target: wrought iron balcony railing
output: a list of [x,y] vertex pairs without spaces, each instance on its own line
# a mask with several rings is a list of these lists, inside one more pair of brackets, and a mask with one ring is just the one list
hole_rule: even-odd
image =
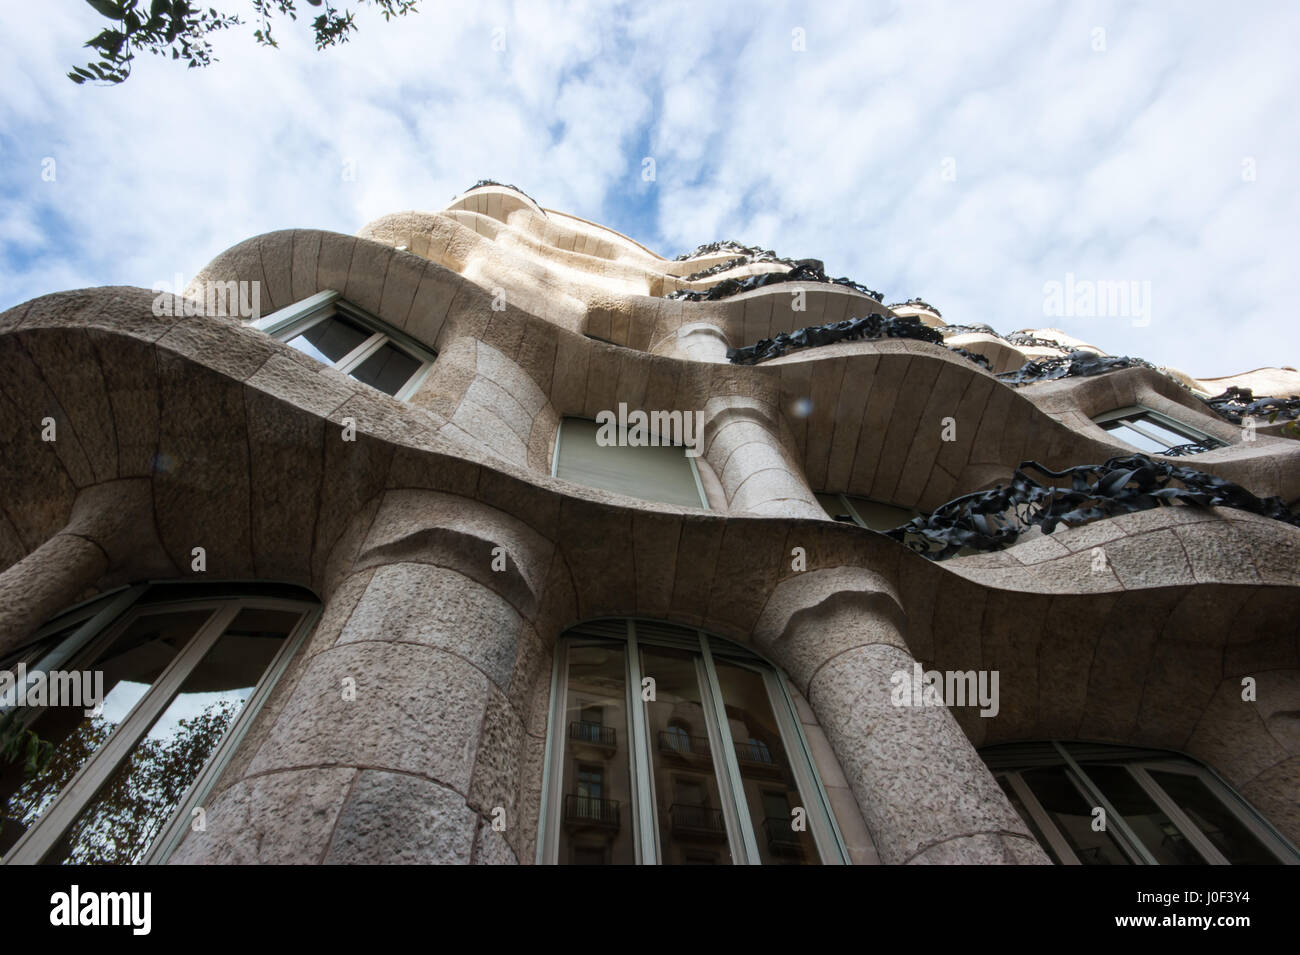
[[671,830],[675,835],[712,838],[725,838],[725,824],[721,810],[698,805],[677,803],[669,807],[669,817]]
[[803,850],[798,833],[792,829],[791,819],[778,817],[766,817],[763,823],[768,849],[775,854],[801,854]]
[[708,737],[690,736],[670,730],[658,732],[658,744],[660,752],[685,757],[707,757],[711,753]]
[[569,724],[569,739],[587,743],[609,749],[616,749],[616,730],[599,723],[583,721],[576,721]]
[[597,826],[617,829],[621,827],[619,801],[576,794],[565,794],[564,819],[567,824]]
[[738,761],[768,766],[775,765],[776,761],[770,749],[767,745],[759,743],[735,741],[734,744]]

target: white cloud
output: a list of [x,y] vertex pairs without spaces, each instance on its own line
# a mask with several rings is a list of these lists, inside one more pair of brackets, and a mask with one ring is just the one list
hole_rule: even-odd
[[[1231,17],[1209,2],[1159,8],[1114,4],[937,3],[772,5],[734,3],[578,4],[532,1],[466,6],[426,2],[420,14],[389,24],[363,8],[356,38],[336,51],[314,52],[301,25],[280,24],[278,52],[255,47],[247,29],[218,38],[219,64],[198,72],[150,57],[120,89],[78,88],[63,78],[98,19],[81,3],[49,5],[37,27],[0,36],[0,169],[0,308],[71,284],[151,284],[180,270],[189,276],[224,248],[259,232],[302,225],[351,232],[388,211],[438,208],[479,177],[512,181],[545,204],[608,224],[669,255],[728,236],[827,261],[827,268],[902,298],[921,293],[955,322],[988,322],[1002,331],[1053,323],[1114,353],[1135,354],[1204,376],[1298,361],[1290,318],[1299,202],[1294,186],[1300,134],[1291,116],[1300,70],[1290,48],[1300,10],[1281,5]],[[1046,319],[1041,286],[1068,273],[1085,278],[1148,280],[1156,309],[1146,329],[1115,319]],[[656,181],[647,187],[639,175],[646,151],[656,159]],[[57,182],[41,181],[41,158],[57,159]],[[792,50],[793,29],[803,29],[807,50]],[[940,165],[950,156],[958,175],[945,182]],[[1257,180],[1241,179],[1246,158],[1254,161]],[[355,162],[356,182],[342,178],[344,160]],[[1093,50],[1095,28],[1105,30],[1105,51]]]

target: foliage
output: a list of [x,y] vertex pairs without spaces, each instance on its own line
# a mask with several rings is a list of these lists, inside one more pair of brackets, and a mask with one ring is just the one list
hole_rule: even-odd
[[[144,737],[77,821],[56,853],[64,853],[68,862],[80,864],[126,864],[138,862],[175,809],[241,708],[241,702],[228,699],[213,703],[192,718],[178,720],[176,729],[164,738]],[[87,759],[105,743],[116,726],[99,716],[83,720],[54,750],[45,765],[30,771],[5,808],[5,816],[32,825],[78,772]]]
[[[224,14],[213,7],[203,8],[187,0],[85,0],[97,13],[113,23],[83,44],[96,52],[98,58],[66,74],[78,85],[90,81],[110,85],[122,83],[129,77],[136,54],[144,51],[186,62],[189,68],[206,67],[215,61],[209,35],[245,23],[237,14]],[[317,50],[347,42],[355,26],[351,9],[339,9],[327,0],[304,0],[308,4],[323,11],[311,20]],[[272,30],[274,16],[283,15],[297,21],[296,0],[249,0],[256,25],[254,36],[259,45],[279,47]],[[387,20],[413,11],[418,0],[356,0],[361,4],[373,3]]]

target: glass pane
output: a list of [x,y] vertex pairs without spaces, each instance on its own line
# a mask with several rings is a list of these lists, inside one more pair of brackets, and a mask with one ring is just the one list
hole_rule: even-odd
[[997,776],[996,779],[1008,799],[1040,846],[1057,865],[1062,864],[1062,860],[1046,838],[1016,790],[1006,776]]
[[1165,447],[1169,448],[1195,441],[1199,439],[1171,428],[1150,415],[1144,414],[1132,420],[1144,431],[1165,442]]
[[851,523],[856,524],[857,522],[844,504],[839,494],[825,493],[817,493],[815,497],[828,516],[838,522]]
[[386,343],[349,372],[351,376],[390,395],[396,395],[401,389],[420,368],[422,362],[397,347],[390,342]]
[[1084,770],[1155,858],[1159,864],[1204,865],[1206,861],[1177,827],[1156,804],[1127,769],[1122,766],[1089,763]]
[[851,502],[867,528],[878,531],[888,531],[907,523],[915,517],[916,513],[910,509],[882,503],[858,497],[852,497]]
[[1052,820],[1081,863],[1085,865],[1128,865],[1129,860],[1109,832],[1096,832],[1092,830],[1092,808],[1068,778],[1064,766],[1023,771],[1021,777]]
[[128,864],[140,861],[216,748],[301,615],[296,612],[249,609],[242,610],[189,674],[173,699],[44,861],[80,864]]
[[1150,775],[1191,819],[1231,864],[1280,864],[1280,860],[1232,813],[1199,777],[1188,774],[1148,769]]
[[636,864],[629,766],[626,697],[626,655],[624,645],[609,641],[582,639],[568,645],[568,674],[562,763],[562,798],[558,861],[562,864]]
[[143,615],[133,620],[88,669],[103,673],[103,706],[100,715],[86,716],[83,707],[58,707],[45,710],[31,727],[43,741],[53,744],[54,753],[43,773],[29,779],[21,762],[5,765],[0,772],[0,805],[7,801],[0,837],[0,852],[7,852],[24,832],[44,814],[55,798],[146,693],[163,670],[210,616],[212,610],[194,610]]
[[286,342],[291,346],[326,364],[333,365],[371,337],[372,333],[363,326],[350,320],[335,315],[316,323]]
[[606,489],[642,499],[695,507],[703,507],[690,462],[680,446],[639,446],[635,447],[601,446],[596,443],[598,428],[595,422],[577,418],[565,418],[561,429],[557,476],[586,486]]
[[[807,803],[797,788],[762,674],[717,658],[715,663],[728,723],[724,731],[731,732],[744,788],[743,797],[747,805],[763,864],[821,864],[809,826]],[[797,821],[793,810],[805,809]]]
[[[1119,421],[1104,422],[1101,426],[1118,440],[1133,446],[1146,453],[1158,453],[1168,449],[1171,445],[1158,442],[1146,437]],[[1174,443],[1187,443],[1181,440]]]
[[662,863],[667,864],[731,864],[732,858],[723,815],[718,780],[721,754],[714,753],[707,732],[696,662],[700,654],[677,649],[646,647],[641,650],[643,676],[655,678],[656,700],[646,703]]

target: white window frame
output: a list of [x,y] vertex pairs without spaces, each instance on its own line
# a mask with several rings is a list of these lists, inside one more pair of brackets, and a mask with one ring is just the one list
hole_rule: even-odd
[[[1226,442],[1194,427],[1141,404],[1118,409],[1099,416],[1093,419],[1094,423],[1109,434],[1114,434],[1105,426],[1116,422],[1131,429],[1154,443],[1164,444],[1165,438],[1142,427],[1142,418],[1149,418],[1155,423],[1188,439],[1185,443],[1197,443],[1205,445],[1208,450],[1227,446]],[[1176,446],[1165,445],[1164,451]],[[1157,454],[1161,452],[1141,452]]]
[[347,375],[387,343],[391,343],[420,362],[420,366],[393,397],[403,401],[408,401],[426,378],[436,358],[436,352],[345,300],[336,290],[325,290],[253,322],[250,326],[286,342],[322,321],[337,315],[363,326],[372,334],[350,352],[329,366]]
[[661,864],[662,854],[658,838],[656,784],[650,755],[652,744],[645,703],[640,697],[641,645],[681,649],[694,652],[709,744],[715,756],[721,757],[715,776],[733,864],[761,864],[756,832],[751,822],[734,741],[722,728],[729,725],[718,685],[714,656],[715,647],[728,663],[761,673],[797,788],[804,798],[808,824],[821,864],[850,864],[848,853],[806,739],[800,727],[793,699],[778,669],[745,648],[698,631],[681,628],[681,637],[662,633],[647,634],[637,624],[658,622],[622,618],[598,621],[588,634],[582,624],[565,633],[556,644],[548,719],[536,860],[538,864],[557,864],[564,801],[562,765],[567,736],[568,650],[573,641],[587,638],[625,641],[628,769],[632,784],[630,813],[637,864]]
[[[314,601],[276,596],[238,595],[236,584],[228,594],[206,597],[189,597],[139,604],[150,585],[137,585],[100,600],[102,606],[86,615],[81,627],[42,657],[41,669],[86,669],[130,624],[144,616],[171,612],[208,611],[209,615],[105,740],[87,759],[41,815],[6,854],[0,865],[39,864],[87,807],[173,700],[175,692],[243,609],[269,609],[299,613],[299,619],[261,675],[252,692],[179,803],[171,818],[162,826],[142,859],[143,864],[163,864],[187,831],[192,811],[208,794],[292,658],[320,615],[320,604]],[[39,630],[30,645],[68,626],[69,618],[80,611],[75,608]],[[19,715],[20,725],[31,725],[45,708],[27,707]]]

